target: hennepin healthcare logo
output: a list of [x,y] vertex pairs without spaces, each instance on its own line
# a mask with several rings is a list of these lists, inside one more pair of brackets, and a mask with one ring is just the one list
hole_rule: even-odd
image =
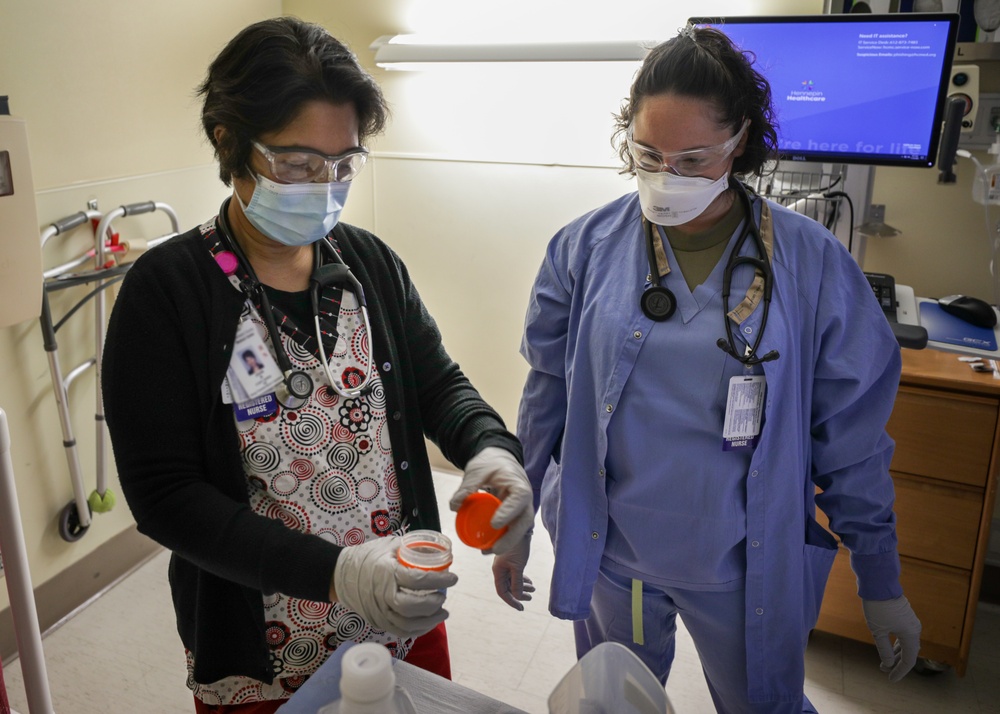
[[816,87],[812,79],[805,79],[800,82],[801,89],[794,89],[788,92],[786,99],[787,101],[810,102],[825,102],[826,98],[821,90]]

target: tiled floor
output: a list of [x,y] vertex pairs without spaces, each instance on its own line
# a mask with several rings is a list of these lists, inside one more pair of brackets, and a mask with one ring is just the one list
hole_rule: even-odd
[[[167,555],[162,552],[44,640],[49,683],[56,712],[82,714],[182,714],[194,711],[184,681],[184,665],[166,584]],[[494,595],[489,559],[461,545],[454,536],[452,517],[444,520],[456,545],[454,569],[462,579],[449,595],[449,629],[455,680],[533,714],[547,714],[546,696],[575,661],[571,624],[548,616],[546,606],[552,555],[544,531],[537,536],[529,570],[539,588],[534,599],[521,614],[510,609]],[[949,671],[929,677],[913,674],[892,686],[879,671],[875,647],[815,633],[807,654],[807,694],[823,714],[859,713],[908,714],[967,712],[1000,712],[1000,608],[981,604],[977,617],[970,668],[963,679]],[[683,627],[678,628],[677,658],[666,690],[678,714],[699,714],[713,711],[694,648]],[[11,705],[22,714],[29,714],[24,697],[19,662],[15,659],[3,668]],[[442,510],[458,482],[451,473],[436,476]]]

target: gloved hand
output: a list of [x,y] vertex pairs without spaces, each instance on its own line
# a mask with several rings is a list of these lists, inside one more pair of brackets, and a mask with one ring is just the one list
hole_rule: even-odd
[[519,544],[509,551],[503,554],[495,556],[492,568],[494,576],[496,592],[500,598],[513,608],[519,611],[523,611],[524,607],[521,603],[532,599],[531,595],[535,590],[532,580],[523,574],[530,554],[531,530],[529,530]]
[[[863,610],[866,622],[874,637],[875,643],[881,659],[880,671],[889,672],[889,681],[894,682],[901,680],[915,665],[920,647],[921,624],[904,595],[891,600],[863,600]],[[890,641],[889,633],[894,633],[897,639],[894,646]]]
[[507,525],[508,530],[493,546],[483,553],[503,554],[520,544],[525,534],[532,525],[534,520],[533,491],[524,469],[511,452],[497,447],[486,447],[467,462],[461,484],[449,502],[451,510],[458,511],[467,496],[479,490],[487,490],[497,496],[501,502],[490,522],[491,526],[497,530]]
[[457,583],[457,576],[447,571],[429,571],[404,567],[395,557],[401,540],[397,535],[373,539],[360,545],[343,548],[336,564],[331,592],[341,604],[357,613],[374,627],[404,638],[414,638],[428,632],[446,619],[449,613],[443,609],[445,594],[441,591]]

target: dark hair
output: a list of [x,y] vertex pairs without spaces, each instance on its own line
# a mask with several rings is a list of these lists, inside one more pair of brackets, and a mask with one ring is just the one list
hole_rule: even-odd
[[[249,25],[232,39],[209,66],[206,78],[196,91],[204,97],[202,124],[219,162],[221,180],[228,186],[233,176],[246,176],[252,142],[261,134],[281,130],[296,117],[304,103],[314,100],[328,101],[337,104],[353,104],[358,116],[360,141],[381,132],[388,118],[388,106],[377,83],[361,66],[352,51],[321,27],[292,17],[279,17]],[[220,125],[227,129],[221,141],[217,141],[213,131]]]
[[769,82],[753,68],[755,56],[734,46],[725,34],[715,29],[687,26],[675,37],[658,45],[648,53],[632,84],[629,97],[615,117],[616,126],[612,139],[624,166],[621,173],[635,174],[635,166],[625,142],[625,134],[640,109],[645,98],[662,94],[673,94],[707,100],[714,104],[721,124],[731,127],[734,135],[745,119],[749,119],[745,149],[742,155],[734,159],[733,173],[742,176],[763,174],[765,164],[777,155],[777,131]]

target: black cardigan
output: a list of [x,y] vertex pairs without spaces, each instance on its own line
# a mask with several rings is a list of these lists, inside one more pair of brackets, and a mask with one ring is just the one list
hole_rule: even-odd
[[[104,408],[122,490],[140,531],[172,551],[170,581],[181,641],[195,655],[195,681],[208,683],[236,674],[270,683],[273,679],[265,637],[262,592],[326,602],[340,548],[317,536],[291,530],[279,521],[258,515],[251,510],[232,408],[222,402],[221,391],[244,299],[214,262],[200,228],[196,228],[155,248],[138,259],[126,275],[110,318],[102,364]],[[484,446],[499,446],[521,456],[520,445],[446,352],[434,320],[428,314],[399,257],[374,235],[343,223],[333,231],[344,258],[363,287],[369,307],[372,333],[370,341],[386,392],[389,431],[405,517],[414,528],[440,528],[424,435],[459,469]]]

